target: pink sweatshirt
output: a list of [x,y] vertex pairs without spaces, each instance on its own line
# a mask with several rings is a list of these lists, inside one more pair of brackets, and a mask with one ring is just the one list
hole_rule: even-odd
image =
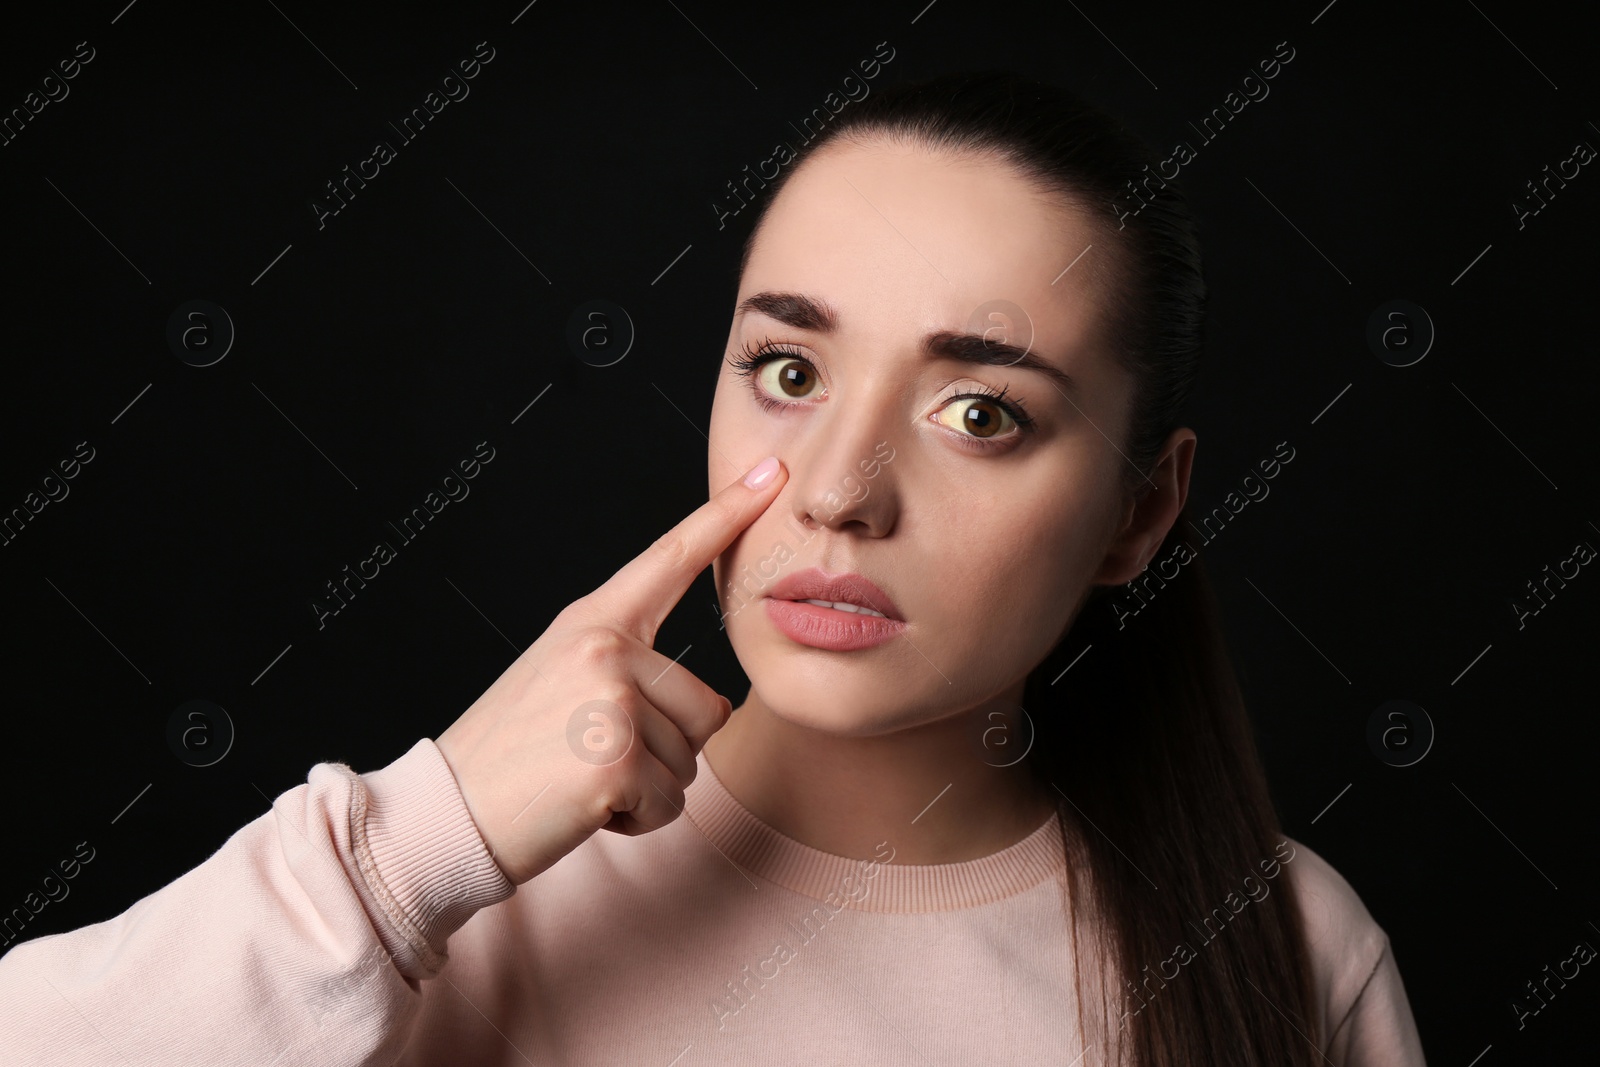
[[[321,763],[204,862],[111,920],[17,944],[0,961],[0,1065],[113,1065],[603,1065],[1071,1063],[1080,1053],[1056,817],[1016,844],[981,859],[938,866],[892,865],[892,840],[869,862],[833,856],[781,835],[739,805],[700,756],[683,817],[636,839],[601,831],[533,880],[514,888],[493,862],[437,745],[425,738],[385,768],[359,776],[342,763]],[[1294,841],[1281,870],[1304,893],[1327,1058],[1340,1067],[1424,1065],[1420,1041],[1388,939],[1346,881],[1311,849]],[[1199,970],[1173,962],[1161,967],[1175,982],[1204,980]],[[1207,943],[1198,934],[1187,943],[1202,957]]]

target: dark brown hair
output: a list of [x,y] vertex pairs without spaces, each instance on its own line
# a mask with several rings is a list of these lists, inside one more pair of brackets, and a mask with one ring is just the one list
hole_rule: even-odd
[[[1202,560],[1192,557],[1167,581],[1149,584],[1137,615],[1113,610],[1118,587],[1092,586],[1058,645],[1027,679],[1024,700],[1035,735],[1021,770],[1053,793],[1060,813],[1068,875],[1064,882],[1084,1049],[1065,1050],[1065,1059],[1099,1048],[1083,1061],[1162,1067],[1208,1063],[1296,1065],[1321,1062],[1310,966],[1299,904],[1280,862],[1292,862],[1269,793]],[[819,147],[839,139],[868,144],[886,140],[999,158],[1088,219],[1103,257],[1090,266],[1105,310],[1100,335],[1133,384],[1124,452],[1123,490],[1139,495],[1200,371],[1206,293],[1195,221],[1178,186],[1157,174],[1158,156],[1114,118],[1064,89],[1000,70],[955,73],[881,89],[835,114],[770,183],[749,225],[739,269],[742,276],[767,208],[787,180]],[[1153,559],[1168,562],[1185,551],[1186,507]]]

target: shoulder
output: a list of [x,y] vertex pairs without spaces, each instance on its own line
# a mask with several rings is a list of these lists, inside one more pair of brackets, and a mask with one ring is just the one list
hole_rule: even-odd
[[1377,923],[1352,885],[1325,858],[1301,842],[1290,838],[1287,843],[1293,850],[1282,864],[1297,896],[1312,966],[1315,1004],[1324,1049],[1381,1048],[1396,1054],[1391,1063],[1422,1063],[1414,1025],[1386,931]]
[[1287,840],[1293,851],[1283,867],[1293,886],[1302,915],[1312,965],[1317,1002],[1323,1015],[1320,1029],[1325,1039],[1341,1023],[1388,949],[1388,935],[1376,922],[1351,884],[1324,858],[1302,842],[1292,839]]
[[1330,968],[1329,978],[1338,978],[1347,970],[1363,970],[1363,980],[1387,946],[1387,935],[1373,918],[1355,889],[1327,860],[1302,842],[1289,838],[1286,842],[1291,849],[1286,859],[1280,846],[1279,856],[1296,892],[1313,957],[1317,962]]

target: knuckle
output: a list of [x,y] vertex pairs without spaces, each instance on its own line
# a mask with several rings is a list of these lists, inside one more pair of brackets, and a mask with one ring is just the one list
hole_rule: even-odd
[[606,666],[616,664],[625,652],[627,640],[624,636],[609,628],[602,626],[590,626],[581,630],[573,637],[572,652],[579,662],[595,666]]
[[594,699],[605,701],[619,714],[631,724],[636,720],[640,711],[638,694],[632,686],[623,681],[612,679],[599,688]]
[[652,551],[659,563],[674,571],[688,568],[691,556],[691,544],[681,531],[671,530],[652,543]]
[[631,811],[637,808],[642,798],[637,756],[631,753],[616,762],[598,769],[599,782],[595,794],[599,806],[596,811],[618,812]]
[[709,502],[713,521],[717,527],[738,525],[743,509],[741,505],[732,501],[713,497]]
[[713,691],[708,696],[704,705],[705,709],[704,717],[707,736],[715,732],[723,726],[731,712],[731,702],[725,697]]
[[639,719],[641,714],[637,699],[631,688],[619,684],[603,686],[597,696],[591,699],[591,704],[600,705],[599,712],[607,721],[606,725],[615,732],[620,755],[625,751],[631,758],[640,741]]

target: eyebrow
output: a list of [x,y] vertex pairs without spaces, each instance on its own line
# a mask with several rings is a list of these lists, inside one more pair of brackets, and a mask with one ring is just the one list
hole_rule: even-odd
[[[975,365],[1024,368],[1042,373],[1072,393],[1079,393],[1078,382],[1068,374],[1026,349],[990,339],[980,334],[943,330],[930,333],[923,338],[922,349],[925,354]],[[736,307],[735,319],[750,311],[766,315],[791,327],[826,334],[836,333],[839,328],[839,315],[827,302],[796,292],[762,291],[740,302]]]

